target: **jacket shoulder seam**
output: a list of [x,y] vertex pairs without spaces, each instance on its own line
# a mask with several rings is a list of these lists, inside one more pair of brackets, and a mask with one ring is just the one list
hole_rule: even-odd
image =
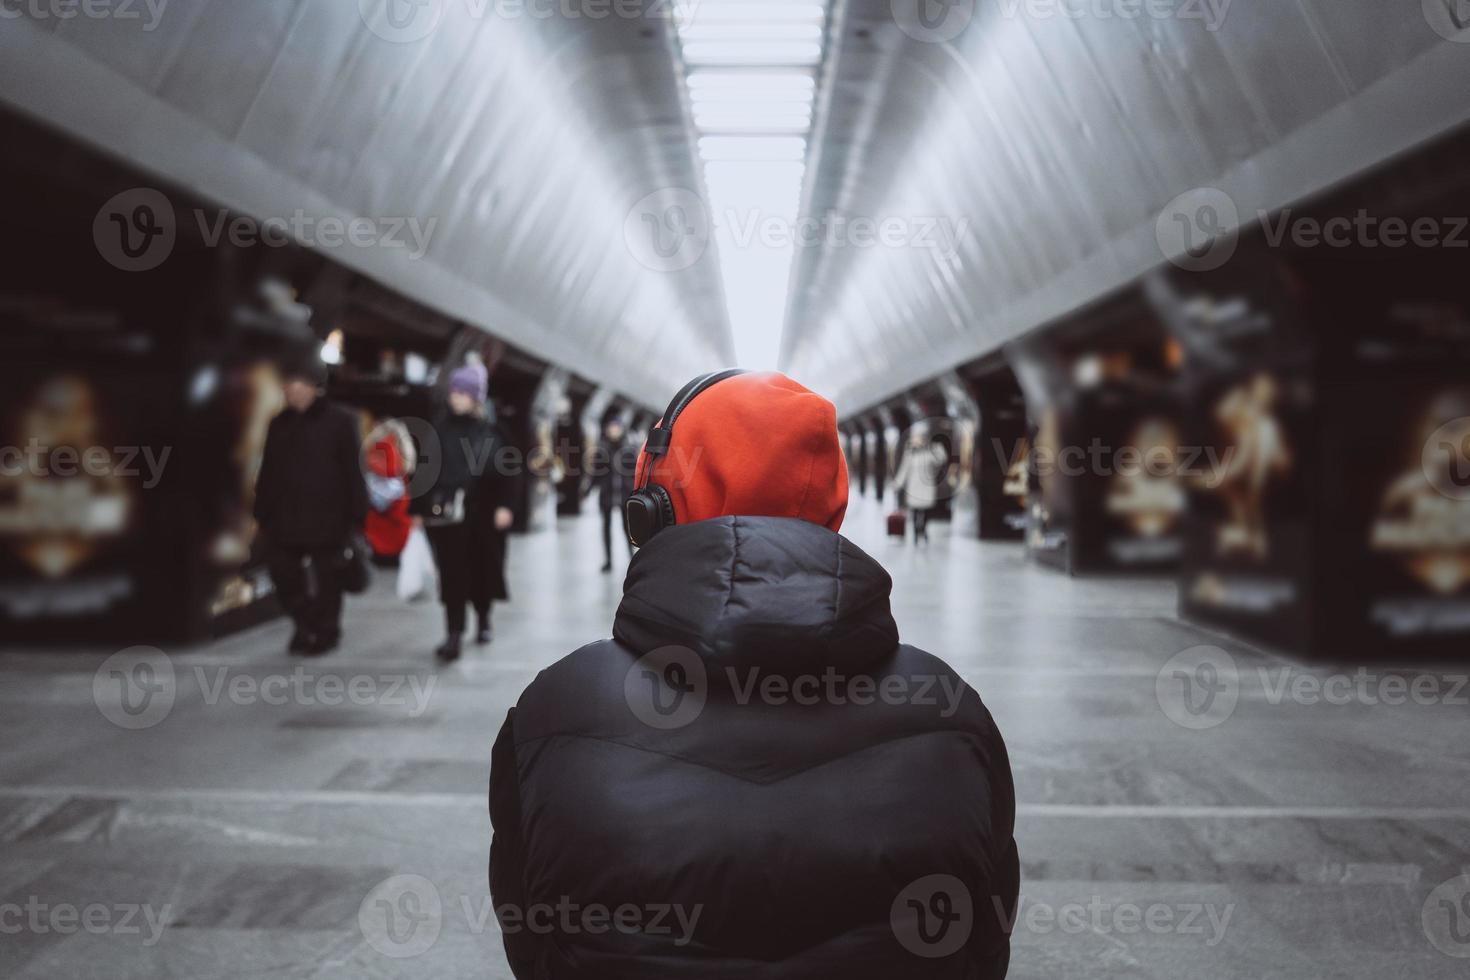
[[677,754],[625,742],[605,736],[573,732],[552,732],[514,743],[516,749],[553,738],[565,738],[599,742],[667,758],[733,778],[754,785],[772,785],[835,763],[873,749],[915,739],[937,735],[957,735],[979,741],[984,734],[961,728],[940,728],[890,737],[867,743],[786,773],[777,778],[764,780],[748,777],[719,766]]

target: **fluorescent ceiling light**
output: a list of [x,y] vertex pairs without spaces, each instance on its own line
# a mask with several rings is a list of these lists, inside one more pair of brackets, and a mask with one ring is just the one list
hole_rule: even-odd
[[686,27],[720,22],[733,23],[777,23],[810,22],[821,23],[825,21],[826,11],[823,5],[814,3],[721,2],[717,0],[700,0],[691,3],[681,23]]
[[800,91],[812,92],[815,88],[815,80],[809,72],[785,70],[761,71],[756,70],[740,71],[696,70],[689,75],[688,82],[691,91],[696,93],[731,90],[748,93]]
[[745,122],[811,120],[812,112],[810,105],[791,103],[793,104],[761,105],[738,104],[718,105],[701,105],[695,107],[694,114],[697,120]]
[[820,61],[822,50],[820,43],[810,42],[737,42],[710,41],[689,43],[683,47],[686,62],[695,65],[815,65]]
[[684,42],[714,41],[795,42],[819,42],[823,36],[820,24],[789,24],[697,24],[681,31],[680,35]]
[[740,162],[714,161],[706,164],[705,170],[708,180],[717,183],[729,179],[744,180],[758,174],[762,179],[773,180],[780,178],[800,179],[806,171],[805,163],[797,161]]
[[700,153],[706,161],[801,161],[805,158],[806,140],[799,137],[738,137],[704,136],[699,139]]
[[755,368],[775,368],[778,358],[794,250],[790,234],[799,213],[808,135],[812,127],[816,86],[813,68],[821,62],[828,14],[827,3],[808,0],[689,0],[694,5],[679,26],[690,98],[705,174],[727,303],[739,364]]
[[805,134],[809,132],[811,125],[809,120],[783,122],[779,121],[739,123],[697,123],[701,132],[716,135],[754,135]]
[[753,110],[764,110],[780,111],[797,108],[809,109],[814,101],[814,93],[808,91],[772,92],[744,95],[734,91],[715,90],[691,93],[691,100],[696,112],[706,108],[721,109],[729,107],[748,107]]

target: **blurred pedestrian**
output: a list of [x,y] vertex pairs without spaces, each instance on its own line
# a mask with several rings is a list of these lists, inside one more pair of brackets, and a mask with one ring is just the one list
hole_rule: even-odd
[[509,444],[498,428],[487,418],[488,376],[482,364],[468,364],[454,371],[450,379],[447,410],[433,423],[438,443],[439,471],[435,483],[409,507],[426,531],[439,573],[441,601],[445,607],[446,639],[435,652],[441,662],[453,662],[461,657],[467,606],[473,606],[476,616],[475,642],[481,646],[492,641],[492,603],[509,599],[505,570],[508,537],[517,504],[519,475],[508,471],[503,449]]
[[[877,562],[840,535],[849,489],[833,405],[782,375],[720,373],[682,389],[642,453],[627,522],[637,545],[610,639],[592,643],[542,671],[510,713],[493,750],[489,805],[494,828],[489,879],[511,971],[517,978],[842,978],[846,980],[999,980],[1006,975],[1019,883],[1013,780],[1004,742],[981,698],[944,662],[901,641],[890,607],[891,578]],[[524,927],[536,906],[553,900],[576,908],[663,909],[658,928],[588,930],[571,921]]]
[[359,462],[359,429],[354,413],[327,400],[323,393],[327,381],[326,368],[315,350],[290,360],[282,372],[286,408],[270,423],[256,488],[254,514],[268,551],[269,570],[280,600],[296,626],[288,648],[292,653],[315,656],[329,652],[340,644],[343,588],[344,553],[368,514],[368,495]]
[[597,454],[593,483],[599,494],[605,562],[600,571],[610,573],[613,567],[613,518],[615,513],[619,516],[623,538],[631,558],[633,547],[628,538],[627,520],[624,504],[633,491],[638,449],[630,443],[626,429],[620,420],[614,419],[606,425]]
[[397,558],[405,547],[413,522],[409,509],[410,504],[407,485],[416,465],[416,451],[406,426],[398,419],[388,419],[376,425],[365,441],[367,451],[364,458],[371,507],[366,519],[364,532],[375,556],[386,561]]
[[939,499],[940,488],[946,484],[949,465],[949,455],[942,445],[928,440],[922,431],[916,429],[912,434],[893,481],[895,492],[901,493],[912,518],[915,544],[928,542],[928,520]]

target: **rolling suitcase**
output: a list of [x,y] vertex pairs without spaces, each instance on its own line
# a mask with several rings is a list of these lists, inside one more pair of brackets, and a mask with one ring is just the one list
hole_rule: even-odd
[[906,514],[900,510],[887,515],[887,532],[890,537],[904,538],[906,534]]

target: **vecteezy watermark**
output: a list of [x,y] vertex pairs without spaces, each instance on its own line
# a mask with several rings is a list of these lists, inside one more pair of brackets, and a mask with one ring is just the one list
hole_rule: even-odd
[[958,713],[968,686],[959,677],[950,674],[892,675],[877,677],[870,675],[846,675],[829,666],[822,674],[801,674],[793,676],[764,673],[757,667],[742,671],[726,666],[724,673],[736,704],[743,706],[755,703],[777,706],[791,704],[806,706],[824,705],[865,707],[880,704],[892,707],[911,706],[937,709],[938,718],[949,719]]
[[890,0],[890,11],[895,22],[902,32],[914,40],[924,43],[944,44],[956,39],[964,32],[976,17],[978,0]]
[[418,260],[426,255],[439,222],[438,217],[358,217],[320,216],[298,209],[288,216],[271,217],[260,220],[219,209],[211,213],[201,209],[194,212],[202,239],[207,247],[214,248],[226,241],[238,248],[265,247],[282,248],[295,244],[310,248],[331,249],[341,248],[406,250],[410,259]]
[[1151,903],[1144,906],[1129,902],[1113,902],[1095,894],[1086,901],[1072,901],[1059,904],[1030,901],[1022,894],[1013,913],[1008,918],[999,899],[993,899],[994,909],[1008,934],[1013,934],[1018,928],[1035,935],[1065,934],[1070,935],[1172,935],[1203,938],[1203,946],[1213,948],[1223,942],[1236,908],[1234,902],[1221,906],[1208,903]]
[[151,188],[135,188],[118,194],[102,205],[94,219],[93,236],[97,250],[105,261],[124,272],[146,272],[160,267],[173,252],[177,239],[177,217],[172,204],[162,192]]
[[679,272],[696,264],[706,253],[717,232],[722,233],[721,245],[743,251],[755,248],[771,250],[821,248],[825,250],[916,249],[931,250],[948,259],[957,255],[970,231],[970,218],[935,215],[852,215],[834,211],[797,218],[751,209],[731,208],[713,215],[699,194],[683,188],[667,188],[645,196],[630,209],[624,222],[624,237],[629,251],[641,265],[658,272]]
[[1214,271],[1226,265],[1238,249],[1240,232],[1239,211],[1233,199],[1222,190],[1206,187],[1188,191],[1175,198],[1164,207],[1156,221],[1156,239],[1165,258],[1179,267],[1192,272]]
[[1422,907],[1422,924],[1426,935],[1437,950],[1453,958],[1470,959],[1470,873],[1444,882],[1430,893]]
[[394,959],[405,959],[422,955],[435,945],[444,926],[444,907],[440,893],[432,881],[419,875],[406,874],[390,877],[373,888],[360,904],[358,915],[359,929],[369,945],[384,956]]
[[718,680],[735,705],[863,707],[879,705],[933,709],[938,718],[949,719],[958,714],[969,687],[954,674],[848,675],[830,666],[820,673],[777,674],[753,667],[743,669],[728,665],[714,675],[699,654],[683,646],[668,646],[652,652],[636,661],[625,676],[624,691],[627,704],[639,722],[659,730],[676,730],[696,722],[707,706],[712,682]]
[[1288,243],[1303,250],[1321,247],[1336,248],[1396,249],[1408,247],[1470,249],[1470,218],[1421,216],[1412,219],[1399,216],[1379,217],[1362,208],[1352,216],[1341,215],[1325,219],[1297,215],[1290,207],[1273,216],[1263,212],[1259,214],[1266,241],[1274,249]]
[[1470,44],[1470,3],[1465,0],[1421,0],[1424,17],[1432,29],[1442,37],[1452,42]]
[[1422,451],[1423,471],[1431,486],[1443,496],[1456,501],[1470,501],[1470,417],[1462,417],[1448,422],[1436,429],[1427,440]]
[[142,936],[141,946],[151,947],[157,944],[172,920],[173,907],[170,903],[155,907],[150,904],[119,903],[115,904],[91,903],[80,906],[69,903],[49,903],[30,895],[25,902],[0,902],[0,935],[13,936],[22,934],[71,936],[83,932],[93,935],[122,936]]
[[141,730],[151,728],[162,722],[171,713],[177,693],[177,681],[172,660],[159,649],[140,646],[123,650],[107,658],[99,667],[93,677],[93,702],[102,716],[117,727],[128,730]]
[[[1470,216],[1377,216],[1363,208],[1351,215],[1320,217],[1300,214],[1290,207],[1276,213],[1258,209],[1254,216],[1269,248],[1293,247],[1298,249],[1339,248],[1385,249],[1420,248],[1470,249]],[[1156,223],[1157,242],[1166,260],[1188,271],[1203,272],[1217,270],[1227,264],[1238,249],[1242,226],[1240,211],[1234,199],[1221,189],[1206,187],[1185,192],[1165,206]]]
[[493,921],[505,935],[605,935],[612,933],[669,939],[679,948],[690,944],[704,911],[704,905],[687,906],[675,903],[623,904],[615,907],[596,903],[580,903],[565,895],[555,901],[522,906],[508,903],[495,906],[489,895],[459,895],[457,901],[446,902],[434,883],[421,875],[405,874],[392,876],[374,887],[359,905],[358,926],[369,945],[387,958],[408,959],[427,953],[435,944],[451,917],[460,917],[469,933],[478,937],[489,931]]
[[[297,667],[287,672],[269,672],[261,676],[241,672],[234,668],[197,666],[183,676],[194,681],[190,691],[197,691],[204,705],[214,708],[224,702],[235,706],[358,707],[406,708],[409,717],[416,719],[427,713],[438,682],[437,675],[384,673],[343,675]],[[134,647],[110,656],[93,675],[93,701],[100,714],[111,723],[126,730],[149,729],[163,722],[171,713],[180,697],[181,678],[170,657],[154,647]]]
[[[556,903],[536,903],[524,907],[508,904],[495,907],[494,912],[503,933],[510,935],[525,933],[537,935],[604,935],[615,932],[620,934],[670,938],[676,947],[686,947],[694,940],[694,932],[704,911],[702,903],[691,906],[667,903],[636,904],[628,903],[613,907],[596,903],[580,904],[563,895]],[[462,904],[468,918],[472,906],[466,897]],[[478,915],[478,922],[483,922],[485,916],[482,910]]]
[[1208,32],[1218,32],[1222,27],[1234,0],[996,0],[1005,19],[1050,20],[1149,20],[1200,21]]
[[1470,707],[1470,674],[1392,673],[1360,668],[1353,672],[1312,671],[1292,666],[1278,667],[1258,666],[1250,674],[1243,674],[1232,657],[1219,647],[1197,646],[1172,657],[1156,676],[1156,694],[1161,708],[1169,719],[1184,728],[1199,730],[1215,728],[1227,721],[1238,707],[1246,679],[1253,681],[1250,695],[1271,708],[1287,704],[1301,707],[1332,706],[1396,707],[1404,705]]
[[24,447],[0,445],[0,476],[10,478],[29,477],[38,479],[79,477],[137,479],[141,477],[144,490],[159,486],[173,447],[130,446],[104,447],[51,446],[34,437]]
[[[299,208],[290,214],[259,219],[221,209],[193,209],[192,218],[204,247],[215,248],[227,243],[237,248],[285,248],[293,245],[328,250],[349,248],[403,250],[412,261],[424,258],[439,224],[439,218],[316,215]],[[103,205],[93,221],[93,238],[99,254],[114,267],[127,272],[147,272],[165,263],[176,248],[180,229],[179,216],[167,197],[153,188],[138,188],[118,194]]]
[[211,670],[196,665],[193,673],[204,703],[212,708],[224,701],[237,706],[252,705],[314,707],[383,707],[406,708],[409,718],[421,718],[428,709],[438,682],[438,675],[399,674],[395,673],[342,675],[310,672],[302,666],[285,673],[271,673],[258,677],[222,667]]
[[681,729],[695,722],[703,713],[709,694],[709,673],[704,661],[694,650],[682,646],[672,645],[651,651],[634,663],[625,676],[624,690],[625,700],[635,717],[648,727],[664,731]]
[[[1158,479],[1174,478],[1198,481],[1207,486],[1218,486],[1230,468],[1237,447],[1230,446],[1223,453],[1214,446],[1110,446],[1095,437],[1087,446],[1075,445],[1060,447],[1037,446],[1030,449],[1030,463],[1041,477],[1058,476],[1072,478],[1088,475],[1107,477],[1147,478]],[[992,446],[996,461],[1007,473],[1024,460],[1028,449],[1022,445],[1008,446],[1005,440],[993,439]]]
[[1289,667],[1274,670],[1259,666],[1256,675],[1263,689],[1266,703],[1274,707],[1286,703],[1303,706],[1329,705],[1396,706],[1411,704],[1422,706],[1470,706],[1470,675],[1450,675],[1418,674],[1411,677],[1402,674],[1382,673],[1362,668],[1353,673],[1320,674]]
[[936,215],[893,215],[875,216],[849,215],[833,211],[792,221],[784,216],[764,214],[756,210],[742,212],[731,208],[716,219],[715,227],[728,230],[730,242],[739,250],[753,247],[839,250],[846,249],[868,250],[877,248],[933,250],[946,259],[954,257],[968,234],[971,222],[968,217],[952,218]]
[[[600,448],[589,448],[579,441],[564,439],[538,445],[527,451],[518,447],[464,438],[446,444],[432,423],[422,418],[398,417],[399,421],[412,437],[418,449],[417,464],[412,477],[403,485],[407,498],[416,499],[433,488],[450,453],[463,461],[468,473],[476,477],[489,473],[510,477],[545,474],[555,464],[564,466],[568,477],[600,477],[612,471],[629,478],[635,474],[636,464],[630,469]],[[668,453],[660,471],[659,483],[670,488],[683,488],[695,477],[704,455],[704,447],[674,446]],[[372,479],[376,447],[364,445],[359,455],[360,467],[365,477]]]
[[970,939],[976,924],[974,898],[964,882],[952,875],[934,874],[917,880],[902,890],[890,907],[890,922],[893,933],[902,947],[916,956],[926,959],[941,959],[958,953]]
[[157,29],[171,0],[0,0],[0,21],[24,18],[39,21],[68,21],[79,17],[92,20],[139,21],[143,32],[150,33]]
[[1156,699],[1168,719],[1183,728],[1199,731],[1218,727],[1234,713],[1240,694],[1239,673],[1233,657],[1219,647],[1203,645],[1190,648],[1175,655],[1165,664],[1156,677]]
[[626,216],[624,224],[624,238],[629,251],[639,263],[654,271],[668,273],[682,271],[696,265],[707,251],[712,238],[712,223],[709,211],[701,195],[684,188],[663,188],[646,195],[635,203]]
[[682,25],[691,22],[701,0],[359,0],[359,11],[363,22],[373,34],[390,43],[417,43],[436,33],[451,12],[475,22],[491,19],[507,21],[544,21],[553,19],[603,21],[610,19],[629,20],[668,20]]

